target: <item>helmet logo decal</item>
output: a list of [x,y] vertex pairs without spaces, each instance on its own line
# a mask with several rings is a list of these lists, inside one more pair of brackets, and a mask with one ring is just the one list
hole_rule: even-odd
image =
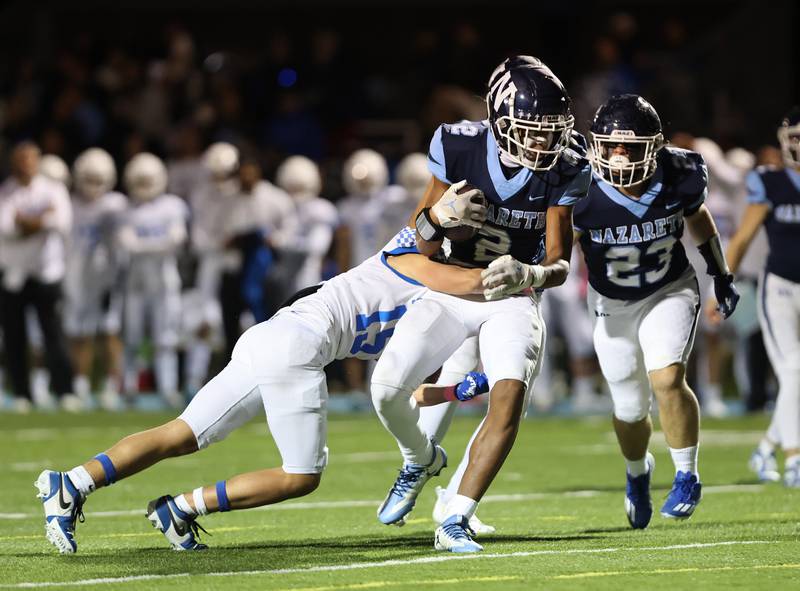
[[493,85],[490,90],[490,94],[494,94],[494,98],[493,105],[495,110],[499,109],[505,100],[514,96],[517,91],[517,87],[511,79],[511,72],[506,72],[503,76],[498,79]]

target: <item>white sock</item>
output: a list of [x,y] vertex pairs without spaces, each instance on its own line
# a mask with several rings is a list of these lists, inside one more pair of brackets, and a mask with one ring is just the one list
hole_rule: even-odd
[[158,389],[161,394],[174,392],[178,392],[178,358],[177,353],[173,348],[162,347],[157,350],[155,356],[154,360],[156,379]]
[[80,493],[85,496],[96,490],[96,485],[89,473],[82,465],[80,465],[67,472],[67,476]]
[[687,472],[697,475],[699,480],[697,466],[697,462],[699,443],[698,445],[679,449],[669,448],[672,459],[675,466],[676,472]]
[[182,494],[173,498],[178,508],[186,513],[190,515],[197,515],[197,513],[189,504],[185,497],[186,496]]
[[631,475],[632,477],[636,477],[644,474],[648,472],[648,467],[645,454],[640,460],[631,460],[625,459],[627,473]]
[[476,428],[471,437],[465,450],[463,458],[454,472],[447,486],[446,493],[446,498],[448,502],[458,494],[458,490],[460,486],[461,481],[469,463],[469,458],[472,445],[485,420],[485,417]]
[[84,375],[78,375],[74,377],[73,386],[73,390],[76,395],[82,399],[87,399],[91,397],[91,385],[88,376]]
[[775,445],[770,440],[766,438],[762,438],[758,446],[759,452],[763,455],[772,455],[775,451]]
[[583,377],[577,377],[573,379],[573,390],[575,395],[584,398],[590,398],[594,396],[594,378],[585,376]]
[[463,515],[468,519],[473,516],[477,508],[478,502],[468,497],[458,494],[452,498],[448,504],[446,513],[448,517],[455,515]]
[[703,391],[704,397],[706,401],[722,401],[722,391],[721,384],[715,383],[708,383]]
[[207,515],[208,511],[203,495],[203,486],[196,488],[193,492],[193,499],[197,515]]

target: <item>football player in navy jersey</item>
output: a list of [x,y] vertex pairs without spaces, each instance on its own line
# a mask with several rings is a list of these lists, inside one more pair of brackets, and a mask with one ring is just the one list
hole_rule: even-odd
[[765,437],[751,457],[750,466],[763,482],[780,480],[775,453],[776,446],[782,447],[785,457],[784,484],[790,487],[800,487],[800,107],[794,107],[784,119],[778,131],[785,168],[760,167],[747,176],[748,203],[739,228],[729,244],[727,253],[731,269],[735,272],[761,225],[765,228],[769,245],[769,253],[765,270],[760,279],[758,313],[769,358],[779,381],[779,390],[772,421]]
[[721,249],[717,229],[704,203],[708,172],[700,154],[666,146],[659,117],[651,104],[635,94],[612,97],[598,109],[591,127],[594,179],[588,196],[575,207],[574,222],[589,272],[589,308],[594,317],[594,342],[601,368],[610,388],[614,404],[613,425],[627,466],[626,513],[632,528],[646,528],[653,511],[649,488],[655,461],[647,449],[652,429],[649,415],[652,389],[659,407],[662,426],[677,471],[672,489],[660,512],[664,517],[690,518],[701,498],[701,487],[697,466],[699,415],[697,399],[685,381],[686,362],[692,346],[700,303],[697,280],[680,241],[686,223],[712,275],[721,312],[728,318],[739,299]]
[[[430,256],[438,252],[446,235],[456,227],[465,239],[451,241],[450,264],[487,268],[483,273],[484,298],[441,297],[429,291],[395,327],[394,336],[374,370],[371,383],[373,402],[383,423],[397,440],[405,463],[377,515],[384,524],[402,523],[426,481],[446,464],[444,450],[428,438],[418,423],[419,411],[408,403],[413,389],[444,362],[469,337],[478,335],[479,353],[491,387],[492,405],[471,443],[457,495],[449,502],[444,522],[436,531],[436,548],[466,553],[482,550],[471,538],[470,518],[513,444],[520,420],[543,353],[544,329],[539,308],[539,296],[531,290],[561,285],[567,276],[571,247],[572,207],[587,191],[591,176],[583,137],[574,132],[569,98],[559,79],[539,59],[521,55],[505,60],[490,76],[487,98],[488,120],[443,125],[433,134],[428,157],[432,178],[415,216],[419,251]],[[462,226],[479,229],[471,238]]]

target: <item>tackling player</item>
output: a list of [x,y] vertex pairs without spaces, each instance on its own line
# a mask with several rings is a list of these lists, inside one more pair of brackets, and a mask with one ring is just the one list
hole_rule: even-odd
[[779,382],[779,390],[771,423],[765,437],[751,457],[750,466],[763,482],[780,480],[775,453],[777,445],[783,448],[785,459],[784,485],[800,489],[800,265],[797,258],[800,251],[800,107],[794,107],[784,119],[778,130],[785,168],[761,167],[747,176],[748,203],[739,228],[730,242],[727,253],[731,270],[736,270],[761,226],[765,228],[769,244],[769,254],[766,267],[760,279],[758,314],[768,355]]
[[697,280],[680,241],[685,224],[697,244],[712,276],[720,308],[726,318],[733,312],[739,297],[721,249],[717,230],[704,202],[707,190],[707,171],[698,153],[665,146],[659,117],[653,107],[638,95],[622,95],[611,98],[597,110],[592,126],[594,182],[587,197],[575,207],[574,222],[589,273],[589,308],[594,317],[594,343],[603,374],[609,385],[614,405],[613,425],[627,466],[626,513],[632,528],[646,528],[653,511],[649,487],[655,461],[647,449],[652,429],[649,413],[652,389],[659,407],[661,423],[676,471],[673,487],[660,511],[664,517],[690,518],[702,496],[697,466],[699,415],[697,399],[685,381],[686,363],[692,347],[700,304]]
[[[331,360],[353,357],[371,360],[381,354],[397,322],[428,288],[446,289],[455,294],[476,294],[482,289],[480,271],[436,263],[416,253],[413,230],[406,228],[382,251],[349,272],[337,276],[280,311],[269,320],[252,327],[238,340],[229,364],[197,393],[180,417],[161,426],[126,437],[105,452],[67,472],[44,470],[35,483],[44,506],[47,539],[63,553],[76,552],[74,529],[87,496],[95,490],[143,470],[163,459],[192,453],[222,439],[264,409],[270,430],[282,457],[282,467],[238,475],[175,497],[166,495],[149,502],[147,516],[177,551],[206,548],[197,541],[197,517],[208,513],[261,506],[308,494],[317,488],[329,454],[326,445],[327,391],[324,368]],[[419,405],[457,398],[467,399],[487,390],[481,376],[470,374],[461,386],[420,394]]]
[[450,501],[445,522],[436,533],[436,548],[467,553],[482,549],[470,539],[469,519],[511,449],[525,405],[526,395],[538,371],[545,341],[538,294],[524,293],[499,301],[490,301],[527,289],[559,286],[567,276],[572,240],[572,206],[585,195],[591,178],[582,136],[572,130],[574,122],[567,93],[553,72],[535,57],[519,56],[505,60],[490,76],[487,95],[488,121],[443,124],[433,136],[428,157],[432,177],[416,218],[417,242],[423,255],[437,252],[446,234],[451,238],[450,264],[483,268],[484,298],[462,298],[430,292],[397,325],[394,336],[372,374],[372,399],[380,418],[398,442],[405,463],[378,512],[379,520],[386,524],[401,523],[412,508],[424,483],[446,463],[445,452],[418,426],[418,412],[408,402],[414,388],[445,361],[469,336],[478,336],[480,356],[491,387],[491,405],[469,448],[469,461],[456,496]]

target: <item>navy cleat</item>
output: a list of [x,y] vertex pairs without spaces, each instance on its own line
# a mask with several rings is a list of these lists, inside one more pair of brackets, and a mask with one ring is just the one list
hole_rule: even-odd
[[761,449],[757,448],[752,454],[749,460],[748,465],[749,469],[756,474],[760,482],[776,482],[780,481],[780,474],[778,470],[778,463],[774,451],[767,453],[763,453]]
[[475,535],[474,531],[470,528],[469,521],[466,516],[460,515],[453,515],[444,521],[436,530],[434,545],[435,549],[459,553],[472,553],[482,551],[483,547],[471,538]]
[[39,490],[37,497],[42,500],[45,516],[45,530],[47,540],[63,554],[70,554],[77,552],[77,545],[74,538],[76,521],[84,522],[82,508],[85,498],[72,483],[66,473],[44,470],[33,485]]
[[646,457],[646,461],[648,466],[648,471],[644,474],[634,477],[626,473],[627,478],[625,504],[625,509],[628,521],[632,528],[637,529],[643,529],[647,527],[651,519],[653,510],[650,492],[650,484],[654,470],[655,462],[654,457],[648,452]]
[[438,475],[447,464],[447,455],[443,448],[435,444],[433,444],[434,454],[430,463],[426,465],[405,464],[399,472],[397,479],[391,488],[386,498],[379,508],[377,514],[380,521],[386,525],[394,524],[400,526],[405,524],[404,518],[414,507],[417,497],[428,480],[432,476]]
[[207,546],[199,542],[199,530],[208,533],[196,521],[196,517],[188,514],[178,508],[172,496],[166,495],[148,503],[146,516],[153,526],[163,533],[174,550],[180,551],[189,550],[206,550]]
[[661,509],[661,515],[668,518],[679,519],[685,519],[690,517],[695,510],[701,499],[701,492],[702,486],[695,475],[689,472],[683,472],[679,471],[676,475],[674,481],[673,486],[664,504]]

